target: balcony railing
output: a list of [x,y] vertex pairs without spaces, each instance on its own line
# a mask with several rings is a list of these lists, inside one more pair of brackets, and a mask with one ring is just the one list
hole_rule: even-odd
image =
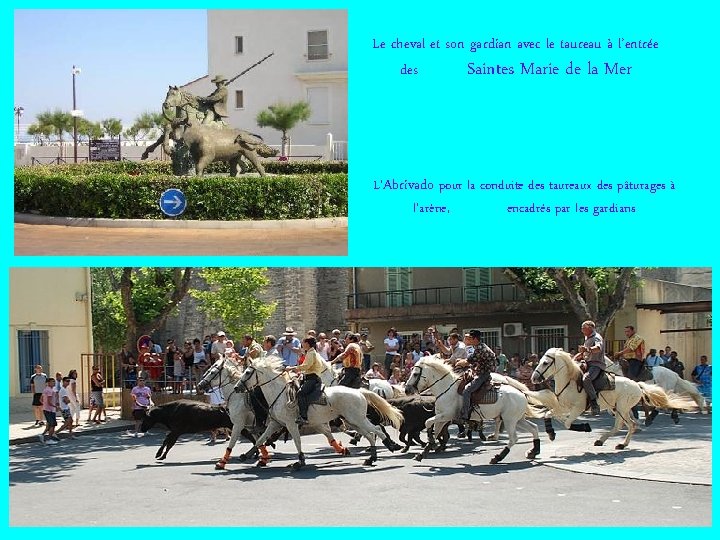
[[491,285],[460,287],[442,287],[424,288],[390,291],[360,292],[346,296],[348,309],[381,308],[420,305],[470,304],[503,301],[507,302],[522,300],[523,296],[517,286],[513,284],[497,284]]

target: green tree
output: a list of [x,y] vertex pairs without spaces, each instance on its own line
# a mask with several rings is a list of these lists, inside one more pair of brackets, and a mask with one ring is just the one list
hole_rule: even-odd
[[102,137],[103,133],[103,128],[99,123],[90,121],[84,118],[78,118],[77,127],[78,125],[78,134],[85,137],[89,140],[90,139],[98,139]]
[[162,114],[163,113],[144,112],[136,118],[132,126],[125,130],[124,135],[136,143],[141,140],[151,139],[156,137],[156,128],[162,128],[166,122]]
[[227,331],[237,337],[241,336],[247,333],[255,335],[261,330],[276,308],[276,302],[267,303],[259,299],[257,295],[262,293],[269,283],[266,268],[205,268],[199,274],[209,286],[211,290],[203,291],[194,289],[190,291],[191,295],[199,300],[200,308],[211,317],[222,321]]
[[193,268],[126,268],[98,268],[92,270],[93,282],[93,314],[98,317],[93,322],[96,342],[107,351],[116,350],[123,343],[127,343],[134,349],[138,337],[144,334],[151,334],[163,325],[168,316],[172,314],[187,293],[193,272]]
[[53,135],[57,137],[62,149],[63,137],[64,133],[71,133],[73,128],[73,122],[72,117],[69,112],[62,111],[56,108],[54,111],[45,111],[37,115],[36,119],[36,123],[32,124],[28,129],[28,133],[32,135],[40,135],[48,138]]
[[106,268],[91,268],[92,288],[92,304],[93,336],[95,347],[99,352],[111,352],[118,351],[126,339],[125,331],[126,327],[125,317],[119,290],[119,283],[120,269]]
[[36,143],[42,146],[48,144],[50,138],[54,131],[54,127],[47,125],[42,125],[37,123],[33,123],[28,127],[27,131],[28,135],[30,135],[34,137]]
[[102,119],[100,123],[104,131],[111,139],[115,137],[119,138],[122,131],[122,123],[120,119],[114,118],[108,118],[106,119]]
[[526,292],[529,298],[539,300],[564,300],[580,320],[594,320],[599,333],[603,334],[616,315],[624,306],[631,286],[637,283],[637,268],[632,267],[600,268],[577,267],[571,268],[552,267],[548,268],[513,268],[507,267],[504,272],[510,279]]
[[288,140],[287,133],[290,130],[298,123],[306,120],[310,117],[311,111],[309,103],[302,101],[290,104],[278,103],[270,106],[265,110],[261,111],[257,116],[256,121],[259,127],[271,127],[280,131],[282,134],[281,158],[286,156],[286,148]]

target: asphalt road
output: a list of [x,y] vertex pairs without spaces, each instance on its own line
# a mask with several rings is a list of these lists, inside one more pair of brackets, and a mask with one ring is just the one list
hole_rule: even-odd
[[[37,525],[40,508],[43,522],[91,526],[442,526],[710,526],[711,522],[711,487],[593,475],[561,470],[526,460],[523,453],[530,447],[526,439],[512,449],[505,462],[494,466],[487,464],[499,445],[453,441],[446,454],[432,455],[420,464],[409,455],[392,454],[383,448],[375,467],[362,466],[365,455],[358,448],[348,457],[337,456],[328,448],[323,437],[316,435],[302,437],[308,465],[296,473],[286,467],[296,459],[293,443],[279,443],[269,467],[261,468],[232,459],[225,471],[215,471],[214,464],[223,453],[224,445],[208,446],[206,436],[186,436],[172,449],[164,463],[153,459],[165,432],[152,432],[140,440],[120,433],[89,434],[51,447],[33,443],[10,447],[9,465],[10,526]],[[248,448],[245,443],[237,446],[235,454]]]
[[275,256],[279,255],[290,256],[298,255],[309,256],[347,256],[348,227],[327,228],[257,229],[167,229],[133,228],[77,227],[57,225],[43,225],[15,223],[15,256],[38,255],[171,255],[181,256],[192,255],[253,256],[260,255]]

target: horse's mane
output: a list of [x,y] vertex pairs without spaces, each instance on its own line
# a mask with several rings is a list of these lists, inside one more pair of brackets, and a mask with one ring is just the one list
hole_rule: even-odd
[[453,371],[451,366],[447,364],[442,360],[431,357],[425,357],[418,361],[423,363],[421,364],[430,368],[440,373],[440,376],[442,376],[452,372]]
[[561,358],[562,361],[567,365],[569,370],[573,376],[577,376],[581,373],[579,365],[574,361],[572,356],[569,352],[565,351],[561,348],[556,348],[554,349],[550,349],[544,354],[546,355],[552,352],[556,359]]
[[252,363],[253,366],[258,369],[269,369],[275,373],[279,373],[285,371],[284,361],[280,356],[274,355],[269,355],[253,360]]
[[227,361],[223,364],[225,368],[229,371],[230,377],[234,379],[238,379],[241,377],[243,370],[237,366],[235,362],[228,358],[225,359],[230,361]]

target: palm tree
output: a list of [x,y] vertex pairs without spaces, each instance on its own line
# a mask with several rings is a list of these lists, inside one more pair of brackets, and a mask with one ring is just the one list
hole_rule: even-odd
[[119,137],[122,132],[122,123],[120,119],[114,118],[109,118],[100,121],[100,123],[104,131],[111,139],[114,137]]
[[62,157],[62,150],[63,136],[64,132],[71,133],[73,122],[70,113],[57,109],[53,111],[44,111],[36,116],[37,122],[28,128],[28,133],[32,135],[46,135],[44,136],[56,135],[60,144],[61,152]]
[[307,120],[310,116],[311,110],[308,102],[303,101],[289,104],[279,103],[270,106],[265,110],[260,112],[257,116],[256,120],[259,127],[271,127],[282,132],[281,158],[285,158],[288,139],[287,132],[295,126],[298,122]]

